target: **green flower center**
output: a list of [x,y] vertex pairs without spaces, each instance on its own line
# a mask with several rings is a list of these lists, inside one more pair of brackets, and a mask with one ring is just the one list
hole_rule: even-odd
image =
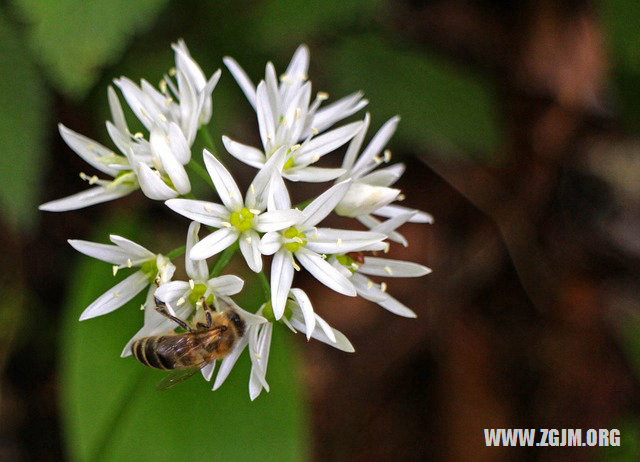
[[141,264],[141,268],[142,272],[146,274],[151,283],[153,283],[158,273],[158,269],[156,259],[146,261]]
[[114,187],[121,184],[126,185],[137,185],[137,178],[134,172],[130,170],[126,170],[120,172],[111,182],[107,187]]
[[299,232],[296,227],[290,227],[283,233],[284,237],[288,239],[292,239],[295,241],[284,243],[285,248],[291,252],[295,252],[302,246],[306,245],[307,242],[306,237],[303,233]]
[[295,161],[293,157],[290,157],[285,163],[283,167],[283,170],[286,170],[290,168],[294,165]]
[[356,262],[353,258],[346,254],[344,254],[336,256],[336,260],[342,265],[348,269],[351,273],[355,273],[356,271],[354,265]]
[[[264,306],[262,312],[262,316],[270,322],[276,322],[271,301],[268,301]],[[285,310],[282,318],[290,319],[292,315],[292,311],[289,305],[289,301],[288,300],[285,306]]]
[[[189,301],[194,307],[198,301],[203,297],[207,289],[205,285],[201,283],[195,285],[188,297]],[[205,301],[210,307],[213,303],[213,294],[209,294]]]
[[245,207],[238,211],[232,213],[230,217],[230,221],[231,225],[238,229],[238,230],[242,232],[247,231],[252,228],[254,215],[249,209]]

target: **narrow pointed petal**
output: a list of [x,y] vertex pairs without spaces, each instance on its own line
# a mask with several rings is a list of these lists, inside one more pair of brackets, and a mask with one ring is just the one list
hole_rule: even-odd
[[262,256],[259,249],[260,237],[256,231],[252,230],[249,230],[242,233],[239,238],[239,246],[242,254],[250,269],[255,272],[260,272],[262,269]]
[[234,348],[222,361],[219,368],[212,390],[217,390],[225,381],[243,350],[245,349],[248,344],[248,340],[246,336],[243,336],[238,342]]
[[235,211],[240,210],[243,206],[242,196],[236,184],[231,175],[221,162],[214,157],[206,148],[203,152],[204,161],[208,172],[216,188],[217,193],[224,204],[228,209]]
[[194,245],[188,257],[197,260],[203,260],[219,253],[234,243],[238,239],[239,233],[235,228],[222,228],[207,236],[196,244]]
[[292,265],[290,253],[286,249],[281,249],[274,255],[271,267],[271,280],[272,306],[275,319],[279,320],[284,313],[287,297],[292,284],[294,273],[294,269]]
[[327,168],[309,166],[296,169],[292,168],[282,173],[289,180],[295,182],[324,182],[333,180],[343,175],[346,171],[341,168]]
[[121,131],[124,134],[128,134],[129,130],[127,125],[125,116],[119,99],[115,91],[112,86],[108,86],[108,100],[113,123],[117,129]]
[[350,142],[344,157],[342,165],[342,168],[346,170],[351,170],[360,151],[362,144],[370,123],[370,114],[366,112],[366,114],[361,127],[358,132]]
[[384,234],[371,232],[325,228],[320,228],[306,232],[307,240],[306,248],[311,250],[320,254],[337,254],[355,251],[365,248],[386,238]]
[[226,207],[212,202],[189,199],[176,198],[164,202],[168,207],[178,213],[190,219],[209,226],[220,228],[223,221],[228,222],[230,213]]
[[336,206],[342,199],[349,188],[350,181],[346,180],[333,186],[318,197],[306,207],[303,211],[305,218],[300,224],[303,229],[307,229],[313,227],[317,224],[333,211]]
[[359,296],[375,303],[379,303],[387,299],[388,295],[380,290],[380,286],[361,274],[356,273],[351,276],[350,280],[354,285]]
[[287,210],[291,209],[291,202],[289,194],[281,175],[277,171],[273,171],[272,174],[267,199],[267,207],[268,211],[283,210]]
[[160,130],[153,130],[150,136],[150,143],[152,151],[159,157],[163,167],[176,189],[181,194],[187,194],[191,189],[189,178],[183,166],[178,160],[173,151],[169,136]]
[[399,189],[377,186],[373,186],[356,181],[352,183],[340,203],[336,206],[335,210],[338,215],[349,217],[356,217],[362,215],[366,215],[394,201],[400,193]]
[[309,50],[306,45],[302,44],[296,50],[286,70],[286,73],[288,77],[295,80],[306,79],[307,77],[309,62]]
[[[331,328],[335,340],[329,338],[318,324],[311,335],[315,339],[340,350],[347,352],[354,352],[355,350],[350,341],[341,332],[336,329]],[[291,322],[294,327],[303,330],[304,328],[304,324],[298,320],[292,318]]]
[[186,165],[190,161],[191,155],[190,147],[180,127],[176,123],[172,122],[169,125],[169,131],[168,135],[170,143],[171,151],[175,157],[182,165]]
[[256,108],[256,90],[254,85],[239,64],[231,57],[224,57],[223,61],[240,87],[254,109]]
[[404,214],[400,214],[376,225],[371,230],[375,232],[379,232],[388,235],[402,225],[413,218],[419,211],[415,210]]
[[124,305],[145,288],[149,283],[147,275],[141,271],[137,271],[103,294],[84,310],[80,317],[80,321],[109,313]]
[[83,240],[79,240],[69,239],[67,242],[75,249],[80,252],[91,257],[116,265],[125,265],[127,261],[131,256],[125,250],[113,245],[97,243]]
[[211,381],[211,379],[215,369],[216,361],[214,361],[210,363],[201,368],[201,372],[203,376],[206,381]]
[[259,170],[251,184],[245,196],[245,207],[252,208],[263,211],[267,206],[270,185],[274,174],[278,175],[284,164],[284,159],[286,151],[286,147],[281,147],[275,152]]
[[185,281],[170,281],[157,288],[154,294],[155,297],[164,302],[173,306],[177,306],[177,301],[187,293],[191,291],[191,288],[189,283]]
[[349,296],[356,296],[356,291],[351,282],[335,268],[316,253],[301,247],[295,254],[296,257],[301,264],[306,269],[317,279],[328,287],[337,292]]
[[109,187],[101,186],[95,187],[72,195],[64,198],[45,203],[39,206],[39,210],[54,212],[60,212],[81,209],[93,205],[124,197],[137,189],[137,185],[130,185],[123,184]]
[[[384,223],[369,215],[361,215],[356,217],[356,219],[371,230],[383,224]],[[408,241],[403,235],[396,231],[392,231],[385,233],[390,240],[399,243],[405,247],[409,246],[408,245]]]
[[240,143],[232,140],[226,136],[222,136],[222,140],[226,150],[233,156],[240,161],[253,167],[261,169],[265,162],[265,157],[263,152],[257,148]]
[[292,209],[288,210],[274,210],[263,213],[254,218],[253,225],[256,230],[263,233],[281,230],[292,226],[303,218],[302,212],[296,209]]
[[309,298],[305,292],[301,289],[297,288],[293,288],[289,291],[296,301],[302,313],[304,319],[306,331],[307,340],[309,340],[315,328],[316,324],[316,319],[313,307]]
[[117,175],[117,170],[109,167],[100,159],[114,155],[113,151],[103,146],[99,143],[72,130],[66,127],[62,124],[58,124],[58,128],[62,138],[71,149],[94,168],[113,177]]
[[262,238],[260,242],[259,247],[260,252],[264,255],[272,255],[278,251],[282,245],[282,239],[280,234],[276,232],[267,232]]
[[268,365],[273,325],[272,323],[268,323],[260,329],[260,334],[257,341],[256,350],[251,359],[252,363],[252,367],[250,376],[249,387],[250,398],[253,402],[264,388],[268,392],[270,387],[266,381],[266,373]]
[[109,237],[111,241],[126,252],[132,260],[151,259],[155,259],[157,254],[155,254],[144,247],[130,240],[115,234],[111,234]]
[[147,165],[140,162],[136,166],[136,171],[142,192],[149,198],[155,200],[165,200],[174,198],[179,194],[166,184],[159,175],[155,172]]
[[[387,205],[373,212],[376,215],[386,217],[393,217],[402,214],[414,211],[416,210],[402,206],[394,205]],[[432,215],[418,210],[418,213],[411,218],[409,222],[416,223],[427,223],[432,224],[434,220]]]
[[198,234],[200,229],[200,222],[192,221],[188,229],[185,252],[185,270],[187,274],[192,280],[203,281],[207,279],[209,271],[205,260],[194,260],[189,257],[191,250],[195,244],[199,243],[199,238]]
[[360,265],[358,269],[359,273],[376,276],[391,277],[420,277],[428,274],[432,272],[431,268],[412,262],[374,257],[365,257],[364,264]]
[[354,175],[356,176],[360,173],[374,168],[377,164],[374,160],[382,151],[392,136],[395,132],[400,119],[397,115],[387,121],[378,131],[356,162],[353,168]]
[[268,155],[269,153],[269,147],[276,134],[276,122],[273,110],[270,105],[269,99],[264,81],[261,81],[257,88],[256,95],[256,109],[261,140],[264,148]]
[[332,130],[322,135],[313,138],[307,143],[300,148],[300,153],[296,160],[296,165],[307,165],[313,163],[318,159],[324,155],[335,150],[350,140],[358,131],[362,127],[362,122],[354,122]]
[[210,279],[207,284],[211,290],[219,295],[226,296],[235,295],[241,291],[244,285],[244,281],[240,277],[233,275],[225,275]]
[[374,171],[360,178],[360,182],[375,186],[384,186],[389,187],[397,182],[405,171],[405,165],[402,163],[396,163],[396,164],[380,169]]
[[342,98],[318,110],[315,115],[311,123],[311,127],[316,129],[321,132],[323,131],[337,122],[346,118],[357,112],[368,104],[367,100],[362,98],[362,92],[358,92]]

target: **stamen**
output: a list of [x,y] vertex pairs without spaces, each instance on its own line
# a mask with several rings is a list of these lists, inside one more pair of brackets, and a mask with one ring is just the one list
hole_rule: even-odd
[[383,281],[380,285],[380,289],[382,292],[386,292],[387,288],[387,284],[384,282]]
[[114,275],[115,277],[119,269],[119,266],[115,265],[113,265],[112,268],[113,277]]
[[137,139],[142,139],[144,136],[142,132],[137,132],[132,136]]
[[383,154],[384,158],[384,160],[386,163],[390,162],[392,155],[391,151],[388,149],[386,149]]
[[311,132],[315,135],[316,135],[320,132],[319,131],[317,128],[313,127],[311,127]]
[[250,236],[248,236],[245,238],[246,242],[250,244],[252,241],[252,237]]
[[294,260],[292,263],[292,265],[295,270],[296,271],[300,271],[301,269]]
[[114,292],[113,294],[114,298],[119,298],[120,295],[119,292]]
[[373,281],[369,280],[367,284],[367,289],[371,289],[372,288],[374,284]]
[[168,72],[169,72],[169,75],[173,77],[174,76],[176,75],[177,71],[175,67],[171,67]]
[[165,107],[167,107],[174,101],[173,98],[169,97],[165,100]]
[[379,165],[383,162],[383,160],[382,158],[378,156],[374,156],[373,159],[376,164]]
[[326,100],[329,98],[329,94],[327,92],[323,92],[321,91],[317,93],[317,99],[321,101]]
[[337,241],[337,246],[341,246],[342,242],[342,240],[340,237]]
[[162,93],[165,94],[167,93],[167,84],[165,80],[164,79],[160,81],[158,85]]
[[383,250],[383,251],[385,254],[389,252],[390,250],[390,244],[385,242],[386,246]]
[[208,212],[212,212],[213,210],[213,209],[209,204],[205,204],[204,206],[204,210]]
[[389,275],[392,275],[393,273],[392,269],[388,266],[385,266],[384,268],[385,272]]
[[221,225],[224,227],[228,228],[232,227],[231,223],[227,222],[221,222]]
[[301,112],[301,110],[298,106],[295,111],[294,119],[296,120],[299,119]]
[[140,310],[145,310],[145,305],[143,304],[140,305]]
[[300,144],[296,144],[294,145],[290,148],[291,153],[292,152],[299,150],[301,147],[301,145]]
[[407,197],[403,194],[399,194],[396,198],[396,200],[400,201],[404,201],[406,198]]
[[260,215],[258,214],[263,213],[259,210],[257,209],[249,209],[249,211],[255,215]]
[[190,279],[189,281],[189,285],[191,289],[192,290],[193,290],[195,286],[195,281],[194,283],[193,279]]
[[[256,193],[254,184],[252,183],[250,186],[250,190],[251,194],[255,195]],[[253,210],[252,213],[254,213]]]
[[127,259],[126,264],[127,268],[131,268],[132,267],[132,263],[131,259]]
[[183,305],[186,301],[184,297],[180,297],[177,302],[176,305],[179,306]]
[[321,254],[321,258],[324,260],[326,260],[328,258],[326,254]]

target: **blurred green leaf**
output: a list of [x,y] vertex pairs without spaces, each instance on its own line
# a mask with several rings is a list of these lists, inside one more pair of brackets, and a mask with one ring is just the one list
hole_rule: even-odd
[[368,107],[372,114],[372,126],[376,129],[386,120],[398,113],[402,118],[396,137],[401,141],[414,146],[422,152],[425,147],[436,148],[446,154],[460,150],[466,151],[468,155],[487,157],[494,155],[501,137],[496,120],[496,110],[491,87],[482,79],[466,70],[461,70],[434,56],[396,47],[380,38],[371,36],[363,36],[346,40],[338,46],[330,63],[333,69],[333,78],[340,91],[339,96],[361,89],[370,103]]
[[[165,392],[156,391],[155,386],[165,373],[144,367],[131,358],[120,359],[122,347],[141,325],[143,314],[139,309],[142,297],[110,314],[80,323],[78,317],[84,308],[96,297],[116,283],[109,265],[83,256],[78,256],[79,263],[73,274],[73,282],[68,298],[62,336],[63,412],[68,452],[72,460],[98,460],[129,461],[222,460],[226,462],[254,460],[293,461],[306,459],[306,429],[303,415],[301,389],[295,378],[295,353],[290,342],[291,335],[281,329],[275,330],[267,378],[271,386],[271,393],[264,393],[252,403],[248,396],[249,361],[246,351],[220,390],[211,393],[211,385],[198,376]],[[136,240],[136,222],[130,220],[99,227]],[[260,286],[256,285],[254,292],[246,295],[255,298],[260,292]]]
[[315,35],[336,35],[342,29],[357,23],[367,22],[372,17],[381,3],[379,0],[345,0],[337,2],[328,2],[321,0],[272,0],[264,2],[260,7],[255,9],[253,15],[256,19],[256,28],[252,34],[258,44],[268,44],[270,51],[274,46],[283,45],[289,46],[296,43],[307,41]]
[[628,129],[640,132],[640,87],[638,83],[640,79],[640,26],[640,3],[636,0],[607,0],[600,2],[600,10],[606,37],[608,41],[613,69],[613,79],[618,108]]
[[70,97],[81,98],[88,91],[98,78],[102,67],[113,62],[119,58],[134,35],[152,25],[158,14],[166,4],[167,0],[140,0],[136,1],[118,0],[60,0],[56,1],[14,0],[16,6],[21,14],[29,24],[29,36],[31,48],[39,57],[55,86]]
[[48,107],[48,96],[41,78],[22,46],[20,36],[0,13],[0,61],[2,65],[0,72],[3,89],[0,93],[0,138],[2,142],[2,150],[0,154],[0,204],[3,214],[13,226],[25,227],[31,225],[37,212],[37,202],[41,185],[40,179],[44,164],[44,153],[46,112]]
[[640,423],[634,417],[630,417],[608,428],[617,428],[620,432],[620,446],[611,446],[599,448],[599,455],[598,460],[605,462],[635,462],[639,460],[640,456]]

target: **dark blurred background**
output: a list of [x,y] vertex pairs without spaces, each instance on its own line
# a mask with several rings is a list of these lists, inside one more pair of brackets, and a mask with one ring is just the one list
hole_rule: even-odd
[[[0,282],[0,461],[104,460],[451,461],[569,460],[632,461],[640,459],[640,4],[637,0],[585,1],[388,1],[348,0],[334,2],[291,0],[247,1],[7,0],[0,2],[0,196],[3,267]],[[365,92],[373,119],[368,139],[391,115],[403,117],[389,148],[410,167],[401,182],[407,205],[433,213],[435,225],[404,225],[410,248],[393,248],[390,256],[429,265],[434,273],[421,279],[388,281],[389,291],[419,314],[416,320],[396,317],[363,299],[348,300],[307,278],[295,283],[309,292],[317,311],[352,340],[357,352],[350,355],[276,328],[267,377],[272,390],[250,403],[247,390],[249,362],[245,355],[222,388],[213,394],[200,378],[160,394],[153,387],[161,375],[119,357],[122,347],[141,324],[140,299],[106,316],[79,323],[78,315],[93,299],[115,283],[110,266],[79,255],[65,243],[69,237],[107,242],[109,233],[119,233],[161,253],[183,244],[187,221],[137,193],[114,202],[64,214],[38,213],[36,205],[84,189],[79,172],[95,173],[61,141],[55,125],[59,122],[112,148],[105,129],[107,85],[121,75],[157,83],[174,63],[170,43],[182,37],[208,76],[221,66],[224,54],[234,56],[256,82],[270,59],[281,73],[299,42],[310,45],[313,88],[329,92],[333,100],[359,89]],[[605,428],[620,428],[622,444],[617,448],[485,448],[483,428]],[[226,69],[214,95],[214,118],[210,127],[218,143],[222,133],[250,144],[258,142],[255,115]],[[260,289],[241,264],[228,268],[249,280],[242,304],[256,310]],[[244,189],[255,172],[234,161],[228,163]],[[197,178],[193,180],[197,197],[214,198]],[[325,186],[292,190],[300,201]]]

